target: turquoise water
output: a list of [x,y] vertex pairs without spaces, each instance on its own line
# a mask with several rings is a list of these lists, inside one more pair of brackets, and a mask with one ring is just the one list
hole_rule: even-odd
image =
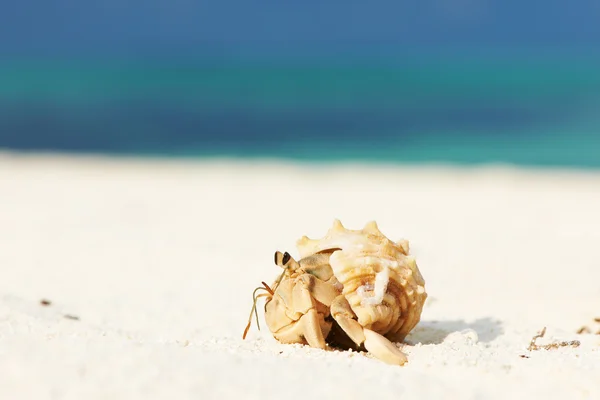
[[356,160],[391,163],[418,163],[443,162],[464,164],[496,162],[546,166],[600,167],[600,59],[551,59],[441,60],[425,59],[410,62],[293,64],[228,62],[224,63],[189,62],[17,63],[0,65],[0,148],[26,151],[50,151],[193,157],[285,158],[312,161]]

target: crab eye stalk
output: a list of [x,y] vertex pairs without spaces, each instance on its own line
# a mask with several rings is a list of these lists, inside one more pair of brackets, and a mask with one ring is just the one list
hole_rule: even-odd
[[281,267],[287,267],[287,263],[291,260],[291,256],[288,252],[282,253],[280,251],[276,251],[274,255],[274,260],[275,264]]

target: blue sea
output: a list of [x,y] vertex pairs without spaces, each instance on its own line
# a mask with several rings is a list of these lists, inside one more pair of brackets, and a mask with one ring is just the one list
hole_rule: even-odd
[[445,163],[468,164],[503,163],[520,165],[600,168],[600,58],[544,57],[537,58],[522,56],[490,58],[421,58],[367,62],[363,60],[296,62],[223,60],[53,61],[7,62],[0,64],[0,149],[172,157],[222,157],[287,159],[309,161],[360,161],[376,163]]

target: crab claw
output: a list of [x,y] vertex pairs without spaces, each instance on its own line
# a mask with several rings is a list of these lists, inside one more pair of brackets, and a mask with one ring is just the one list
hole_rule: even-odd
[[365,338],[364,347],[377,358],[389,364],[396,365],[402,365],[406,363],[407,359],[406,355],[402,352],[388,339],[372,330],[364,328],[363,331]]
[[372,330],[365,328],[356,320],[356,316],[346,298],[342,294],[331,303],[331,314],[340,327],[357,346],[362,346],[377,358],[389,364],[398,365],[404,365],[407,361],[407,357],[388,339]]

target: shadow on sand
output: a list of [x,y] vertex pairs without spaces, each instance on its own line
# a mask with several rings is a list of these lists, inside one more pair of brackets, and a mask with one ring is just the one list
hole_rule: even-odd
[[501,321],[487,317],[485,318],[480,318],[472,322],[466,322],[463,320],[443,320],[421,321],[407,337],[405,342],[411,344],[421,343],[422,344],[441,344],[447,336],[451,333],[468,329],[474,330],[477,334],[480,342],[488,343],[494,340],[504,332]]

